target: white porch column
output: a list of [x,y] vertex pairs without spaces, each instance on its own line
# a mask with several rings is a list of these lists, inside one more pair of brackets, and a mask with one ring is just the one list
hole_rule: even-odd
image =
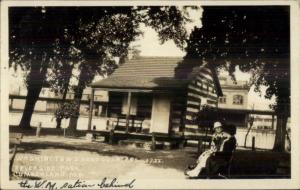
[[91,93],[90,101],[89,112],[88,129],[89,130],[91,130],[92,121],[93,111],[94,97],[95,89],[92,88]]
[[129,121],[131,106],[131,92],[128,92],[127,101],[127,106],[126,121],[126,133],[130,132],[129,131]]

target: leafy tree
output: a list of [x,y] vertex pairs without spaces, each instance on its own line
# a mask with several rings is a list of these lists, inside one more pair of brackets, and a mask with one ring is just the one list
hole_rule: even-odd
[[[49,66],[49,71],[46,77],[47,77],[47,81],[52,91],[62,94],[62,100],[60,103],[60,107],[63,107],[65,103],[67,94],[70,89],[70,86],[69,86],[71,78],[74,77],[72,73],[78,65],[80,61],[80,51],[75,47],[73,42],[71,40],[67,30],[65,30],[65,34],[63,40],[64,41],[61,41],[57,40],[56,43],[54,51],[57,55],[51,60],[51,64]],[[62,118],[60,117],[56,117],[56,121],[57,125],[56,128],[60,128],[61,126],[61,122]],[[66,43],[70,46],[61,46],[60,43]]]
[[[79,109],[79,105],[75,102],[63,102],[65,103],[61,103],[59,107],[55,112],[54,115],[57,121],[59,120],[61,122],[58,124],[62,125],[61,124],[62,119],[68,119],[72,117],[78,117]],[[64,128],[64,137],[66,133],[66,128]]]
[[75,102],[67,102],[62,104],[61,104],[59,108],[55,111],[54,116],[55,114],[55,118],[64,119],[69,119],[71,117],[75,117],[77,116],[79,107],[78,106]]
[[255,91],[260,92],[262,85],[267,87],[265,97],[269,98],[275,95],[276,103],[273,108],[277,116],[277,120],[275,144],[273,149],[277,151],[284,151],[285,135],[287,119],[290,113],[290,52],[289,7],[285,6],[278,6],[266,7],[268,6],[252,7],[247,6],[241,7],[234,6],[222,7],[217,6],[213,7],[205,6],[202,19],[203,28],[195,28],[191,35],[186,49],[187,53],[186,57],[200,58],[217,68],[222,68],[228,70],[234,80],[235,68],[238,66],[241,71],[252,73],[252,80],[255,87]]
[[[9,13],[10,21],[9,25],[10,39],[10,66],[16,68],[19,64],[28,74],[26,80],[28,93],[26,99],[26,103],[19,127],[30,128],[30,122],[33,111],[41,90],[46,85],[52,85],[53,89],[65,94],[69,87],[70,72],[73,66],[78,63],[78,67],[80,71],[77,87],[73,87],[75,94],[74,100],[79,104],[81,99],[83,90],[94,78],[96,74],[106,75],[112,72],[117,66],[113,58],[119,56],[122,64],[126,56],[129,45],[140,33],[138,29],[139,24],[143,23],[154,28],[159,34],[161,41],[163,42],[169,39],[173,39],[177,45],[183,46],[184,40],[187,36],[183,25],[189,21],[186,7],[181,9],[174,6],[167,6],[165,7],[21,7],[16,7],[10,8]],[[70,129],[76,129],[77,117],[72,117],[70,124]],[[76,50],[75,55],[69,52]]]
[[[46,79],[46,75],[50,64],[57,55],[55,51],[56,42],[61,40],[64,36],[65,30],[68,26],[68,22],[74,19],[67,13],[65,9],[54,9],[49,10],[42,7],[15,7],[9,9],[9,16],[10,20],[9,25],[9,50],[10,66],[15,68],[19,65],[27,74],[25,81],[27,86],[27,92],[26,102],[20,125],[23,128],[30,128],[31,117],[42,87],[47,85]],[[57,15],[63,15],[65,19],[57,19]]]

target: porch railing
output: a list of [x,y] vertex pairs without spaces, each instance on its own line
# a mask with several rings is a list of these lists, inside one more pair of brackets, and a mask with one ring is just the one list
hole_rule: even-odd
[[[145,119],[145,118],[135,116],[131,116],[128,118],[129,122],[129,131],[127,132],[138,132],[136,133],[142,132],[143,127],[143,123]],[[121,131],[126,131],[126,116],[124,115],[118,115],[112,122],[112,124],[114,128],[114,130]]]

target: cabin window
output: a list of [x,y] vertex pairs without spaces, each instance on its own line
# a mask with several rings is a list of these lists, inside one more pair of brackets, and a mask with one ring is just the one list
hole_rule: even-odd
[[226,104],[226,96],[221,96],[223,97],[219,97],[219,103],[222,104]]
[[152,94],[140,93],[139,93],[137,97],[137,116],[142,118],[146,118],[150,119],[151,117],[152,108],[153,96]]
[[109,99],[107,111],[108,111],[108,116],[111,117],[116,117],[121,114],[123,101],[123,96],[125,96],[125,94],[118,92],[109,92]]
[[233,104],[238,105],[242,105],[243,103],[243,96],[241,95],[234,95],[233,98]]

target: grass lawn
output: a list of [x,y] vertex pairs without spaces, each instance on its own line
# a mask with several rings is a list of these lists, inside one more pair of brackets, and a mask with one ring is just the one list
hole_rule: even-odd
[[[159,179],[163,178],[174,179],[181,179],[185,178],[183,172],[187,165],[192,164],[197,158],[197,149],[194,147],[187,147],[181,149],[149,151],[139,148],[134,148],[129,146],[111,145],[101,142],[90,142],[84,138],[85,133],[82,131],[77,133],[75,137],[63,137],[63,131],[59,129],[42,129],[40,138],[35,136],[35,130],[21,130],[15,127],[11,127],[9,132],[23,132],[24,136],[18,152],[13,166],[13,170],[16,174],[13,179],[27,178],[46,179],[97,179],[105,177],[134,178]],[[290,173],[289,168],[281,171],[278,166],[290,166],[290,154],[286,153],[278,153],[267,151],[236,150],[232,168],[232,178],[286,178],[290,177]],[[28,173],[30,177],[21,176]]]

